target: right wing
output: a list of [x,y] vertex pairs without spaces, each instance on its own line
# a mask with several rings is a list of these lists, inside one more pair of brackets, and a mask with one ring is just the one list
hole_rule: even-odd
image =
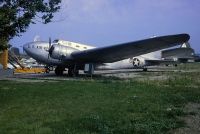
[[152,38],[147,39],[133,42],[125,43],[117,45],[110,46],[106,47],[90,49],[91,50],[79,51],[74,52],[71,54],[73,62],[92,63],[109,63],[121,60],[132,57],[135,57],[144,54],[148,53],[167,48],[182,44],[182,43],[187,42],[190,38],[191,37],[187,34],[179,34],[175,35],[171,35],[158,37]]

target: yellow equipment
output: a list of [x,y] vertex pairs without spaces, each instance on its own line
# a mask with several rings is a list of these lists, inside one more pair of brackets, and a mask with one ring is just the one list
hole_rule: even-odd
[[3,69],[7,69],[8,59],[8,50],[4,50],[3,53],[0,53],[0,64],[4,65],[3,66]]
[[[28,68],[23,65],[23,63],[21,63],[21,62],[18,58],[13,52],[9,52],[8,55],[9,56],[8,59],[10,64],[12,64],[15,69],[14,68],[14,73],[43,73],[47,72],[47,69],[43,67],[44,68]],[[21,67],[17,67],[15,64],[14,65],[12,61],[15,61],[16,64],[20,66]]]
[[16,68],[14,71],[14,73],[43,73],[47,72],[47,69],[45,68]]
[[[12,67],[16,68],[14,69],[14,73],[43,73],[48,72],[48,69],[46,68],[29,68],[25,67],[15,55],[16,54],[14,54],[10,52],[7,51],[9,50],[5,50],[1,53],[0,54],[0,65],[1,63],[3,65],[3,69],[7,69],[8,60],[10,64],[14,66]],[[21,68],[16,67],[15,63],[14,65],[12,61],[15,61],[20,67]]]

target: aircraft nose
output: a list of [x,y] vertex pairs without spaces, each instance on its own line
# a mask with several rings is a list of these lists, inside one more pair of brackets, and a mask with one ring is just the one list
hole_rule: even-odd
[[29,50],[28,49],[30,45],[30,43],[25,44],[23,45],[23,49],[27,54]]
[[24,44],[23,46],[23,50],[26,52],[28,48],[28,45],[30,44]]

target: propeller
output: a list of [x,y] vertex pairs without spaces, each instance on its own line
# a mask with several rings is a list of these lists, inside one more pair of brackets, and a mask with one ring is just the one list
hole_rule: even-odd
[[[48,50],[49,51],[47,52],[50,52],[51,44],[51,38],[49,36],[49,48]],[[50,54],[49,53],[48,53],[48,60],[50,56]]]

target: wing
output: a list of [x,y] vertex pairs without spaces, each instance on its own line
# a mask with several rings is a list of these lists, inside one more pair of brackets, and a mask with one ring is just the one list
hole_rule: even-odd
[[158,37],[132,42],[125,43],[111,46],[99,48],[92,49],[83,51],[73,52],[71,55],[74,61],[78,62],[99,63],[109,63],[121,60],[128,58],[137,56],[155,51],[171,47],[175,46],[188,41],[190,37],[188,34],[180,34],[176,35],[171,35]]

